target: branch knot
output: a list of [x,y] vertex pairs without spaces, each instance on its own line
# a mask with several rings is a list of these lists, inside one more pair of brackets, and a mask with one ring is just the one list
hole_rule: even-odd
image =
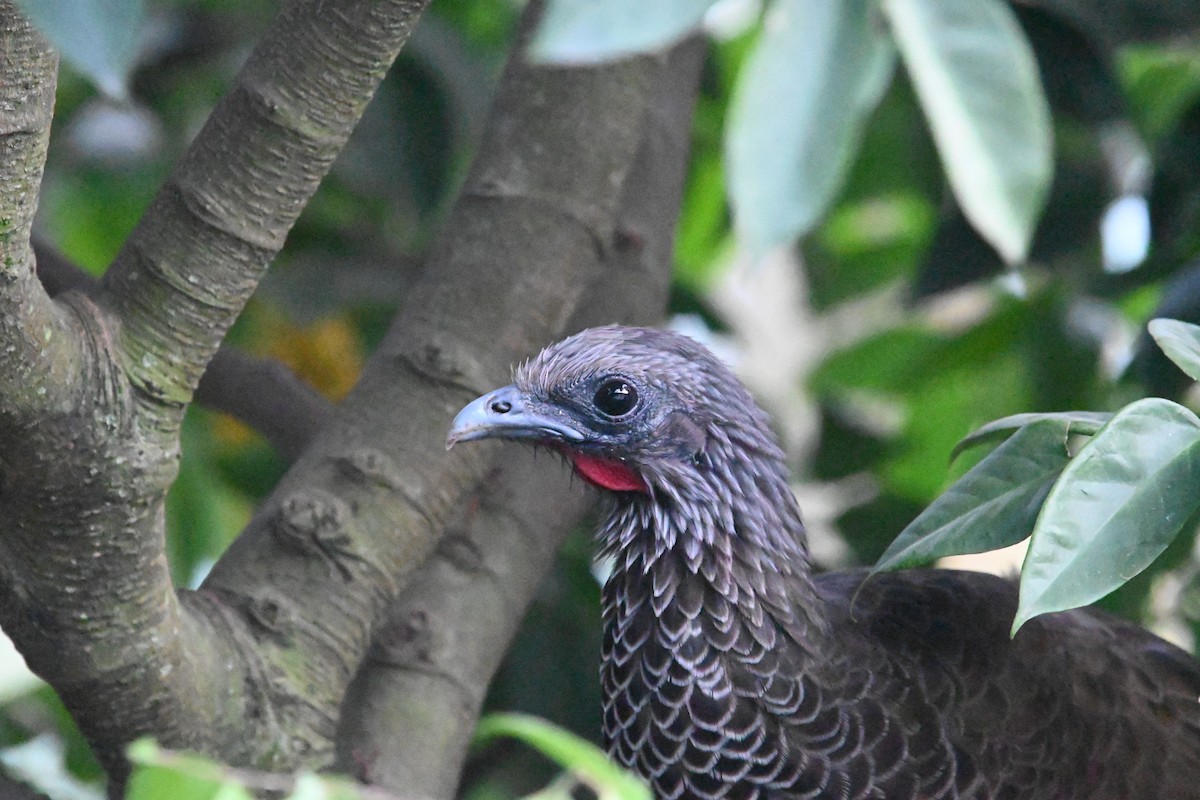
[[344,529],[353,512],[346,503],[331,493],[316,489],[308,489],[291,493],[283,500],[270,524],[272,533],[281,544],[307,557],[319,558],[325,562],[331,574],[338,574],[346,581],[351,580],[352,574],[345,561],[365,562],[364,558],[354,551],[352,536]]

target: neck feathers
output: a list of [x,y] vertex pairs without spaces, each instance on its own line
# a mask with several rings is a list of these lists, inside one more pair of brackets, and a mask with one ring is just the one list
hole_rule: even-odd
[[659,464],[647,478],[648,492],[618,494],[599,532],[602,553],[616,558],[616,569],[628,581],[640,573],[648,580],[662,582],[668,574],[672,581],[693,583],[728,600],[735,607],[768,614],[782,627],[804,634],[821,625],[811,579],[804,530],[779,447],[762,431],[710,427],[706,450],[691,462]]

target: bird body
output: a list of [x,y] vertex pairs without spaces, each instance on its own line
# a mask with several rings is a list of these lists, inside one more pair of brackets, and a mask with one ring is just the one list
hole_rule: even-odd
[[784,460],[761,411],[733,375],[702,346],[682,336],[649,329],[593,328],[550,347],[518,370],[514,385],[483,396],[459,413],[448,441],[495,437],[531,440],[562,452],[585,479],[606,490],[609,503],[598,533],[601,550],[616,564],[604,590],[604,642],[601,661],[605,742],[614,759],[644,776],[660,798],[822,798],[1080,800],[1200,797],[1200,666],[1191,656],[1131,624],[1089,609],[1038,617],[1009,639],[1016,602],[1015,585],[992,576],[943,570],[814,575]]

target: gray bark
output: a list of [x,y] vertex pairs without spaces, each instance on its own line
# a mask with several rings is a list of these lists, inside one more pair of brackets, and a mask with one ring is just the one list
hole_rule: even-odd
[[[339,767],[371,783],[433,797],[453,797],[470,737],[489,683],[565,536],[580,523],[592,492],[569,482],[569,471],[555,459],[538,458],[515,448],[501,448],[496,468],[463,502],[436,549],[392,608],[348,694],[339,735]],[[681,198],[690,141],[690,124],[705,46],[692,40],[676,49],[656,76],[642,121],[640,147],[621,193],[607,268],[569,323],[570,330],[613,321],[648,325],[659,320],[665,303],[672,256],[673,232]]]
[[[43,253],[38,281],[29,234],[52,112],[56,57],[7,0],[0,0],[0,515],[0,623],[39,674],[56,688],[119,788],[127,773],[122,748],[142,734],[237,765],[279,771],[330,765],[337,739],[348,753],[364,743],[394,762],[396,771],[368,769],[370,778],[413,794],[397,782],[418,776],[429,792],[450,793],[485,685],[560,539],[587,504],[548,463],[533,469],[492,447],[445,454],[444,429],[457,406],[506,378],[510,365],[571,328],[597,321],[652,321],[661,312],[701,49],[575,70],[527,66],[516,56],[502,81],[476,162],[442,236],[356,389],[335,410],[274,367],[217,348],[347,136],[425,3],[414,0],[294,0],[288,3],[99,284],[80,281],[68,266]],[[170,583],[164,548],[163,500],[176,473],[182,412],[198,398],[263,428],[294,466],[197,592],[177,591]],[[440,690],[414,697],[422,678],[389,641],[422,613],[454,644],[469,701]],[[450,745],[439,761],[382,735],[423,715],[437,715]],[[354,675],[380,693],[378,710],[355,695],[338,725]],[[561,487],[557,501],[520,512],[549,485]],[[473,591],[447,596],[466,576]],[[493,623],[482,631],[477,615],[485,606]],[[275,389],[287,407],[264,402]]]
[[68,291],[52,299],[35,275],[29,232],[48,135],[54,93],[55,56],[8,0],[0,0],[0,419],[0,511],[6,523],[0,538],[0,623],[33,668],[56,688],[118,785],[126,772],[122,746],[139,735],[152,734],[166,745],[207,751],[234,762],[289,767],[306,762],[283,740],[269,708],[259,717],[267,684],[229,668],[253,642],[252,630],[173,589],[164,556],[163,499],[177,468],[180,421],[203,369],[341,146],[415,21],[424,2],[323,2],[296,0],[285,7],[94,293]]

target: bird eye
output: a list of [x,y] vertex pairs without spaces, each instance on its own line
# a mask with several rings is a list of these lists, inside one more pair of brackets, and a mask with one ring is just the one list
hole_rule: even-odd
[[593,401],[594,406],[607,416],[615,418],[624,416],[631,412],[637,404],[638,396],[633,386],[623,379],[611,379],[604,382],[599,388],[594,396]]

